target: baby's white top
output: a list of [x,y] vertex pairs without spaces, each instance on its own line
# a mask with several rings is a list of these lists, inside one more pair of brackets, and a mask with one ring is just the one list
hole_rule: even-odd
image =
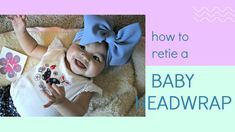
[[37,65],[28,72],[24,74],[16,81],[12,83],[10,93],[12,97],[15,106],[18,112],[22,116],[61,116],[53,106],[48,107],[50,108],[45,108],[42,106],[48,102],[48,101],[41,91],[43,90],[47,90],[46,85],[46,81],[50,83],[51,82],[57,83],[58,86],[64,86],[66,93],[66,97],[71,101],[82,92],[96,92],[102,95],[102,89],[93,83],[92,80],[75,74],[70,71],[66,66],[65,61],[65,54],[66,50],[60,40],[55,39],[52,43],[48,48],[48,50]]

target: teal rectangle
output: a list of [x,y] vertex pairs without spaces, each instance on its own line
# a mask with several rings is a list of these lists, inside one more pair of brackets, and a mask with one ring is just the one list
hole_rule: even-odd
[[[184,132],[206,132],[211,131],[215,132],[228,131],[235,131],[234,123],[235,121],[235,109],[234,105],[235,97],[235,67],[231,66],[180,66],[150,66],[146,68],[146,109],[147,107],[146,115],[150,122],[154,122],[158,125],[157,130],[171,132],[169,131]],[[169,96],[175,96],[180,98],[180,96],[188,96],[192,97],[197,96],[204,96],[208,97],[211,102],[211,97],[215,96],[219,98],[224,95],[232,97],[232,102],[223,110],[214,109],[208,110],[193,110],[180,108],[175,110],[168,110],[164,109],[158,110],[148,110],[148,106],[151,105],[152,108],[155,104],[157,106],[161,97],[164,96],[166,100],[167,105],[169,106],[170,102]],[[165,88],[153,88],[153,74],[157,74],[161,75],[163,81],[169,74],[175,87],[175,74],[181,74],[183,75],[188,74],[194,74],[191,84],[191,88],[186,86],[181,88],[172,88],[172,86],[168,84]],[[148,99],[149,96],[156,96],[156,100],[152,98],[153,99]],[[148,103],[151,101],[156,101],[153,103]],[[171,103],[175,104],[173,101]]]

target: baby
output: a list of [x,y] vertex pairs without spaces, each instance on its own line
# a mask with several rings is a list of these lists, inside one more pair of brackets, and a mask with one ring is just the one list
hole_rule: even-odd
[[112,27],[109,22],[100,16],[87,15],[89,16],[84,16],[84,29],[82,29],[76,34],[72,44],[68,49],[65,49],[60,41],[56,39],[47,47],[38,44],[29,34],[26,29],[25,16],[16,16],[9,18],[11,21],[18,40],[23,50],[29,55],[40,60],[38,64],[28,72],[24,74],[16,81],[11,84],[10,93],[15,107],[20,116],[71,116],[84,115],[87,111],[90,99],[94,93],[102,94],[102,89],[93,83],[91,78],[98,76],[103,70],[110,66],[116,66],[126,64],[129,60],[136,44],[139,42],[141,35],[140,25],[136,23],[127,26],[119,30],[117,34],[112,30]]

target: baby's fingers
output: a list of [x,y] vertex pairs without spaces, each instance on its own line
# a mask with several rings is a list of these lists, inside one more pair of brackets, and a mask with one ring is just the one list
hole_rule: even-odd
[[15,17],[16,16],[11,15],[10,16],[6,16],[7,19],[11,21],[13,21]]
[[52,86],[47,84],[47,86],[51,94],[51,96],[55,96],[57,98],[61,95],[59,94],[57,89]]
[[23,21],[26,20],[27,16],[26,18],[26,15],[17,15],[17,17],[22,19]]
[[12,21],[16,20],[14,21],[21,20],[25,21],[27,17],[25,16],[27,15],[10,15],[5,17],[7,18],[7,19]]
[[42,92],[48,99],[49,100],[47,104],[43,105],[44,107],[45,108],[46,108],[52,105],[55,101],[54,102],[55,98],[53,96],[49,95],[50,94],[46,91],[42,91]]
[[48,91],[42,91],[42,92],[49,100],[54,101],[55,100],[54,96],[49,94]]
[[43,105],[44,108],[47,108],[51,106],[54,102],[50,101],[48,103]]
[[52,88],[56,91],[58,95],[64,96],[65,94],[65,92],[64,87],[58,87],[57,85],[53,84],[52,83]]

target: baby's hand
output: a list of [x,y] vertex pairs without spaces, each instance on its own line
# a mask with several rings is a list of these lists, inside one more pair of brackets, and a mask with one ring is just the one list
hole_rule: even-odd
[[64,87],[58,87],[57,85],[53,84],[51,85],[47,85],[48,88],[50,92],[49,94],[48,91],[42,91],[44,95],[48,98],[48,104],[47,102],[44,106],[44,108],[48,108],[49,107],[53,104],[59,104],[64,102],[66,98],[65,96],[65,92]]
[[9,16],[7,17],[11,22],[15,32],[17,33],[21,33],[25,31],[26,29],[26,21],[25,23],[26,16],[24,15],[18,15],[16,16]]

